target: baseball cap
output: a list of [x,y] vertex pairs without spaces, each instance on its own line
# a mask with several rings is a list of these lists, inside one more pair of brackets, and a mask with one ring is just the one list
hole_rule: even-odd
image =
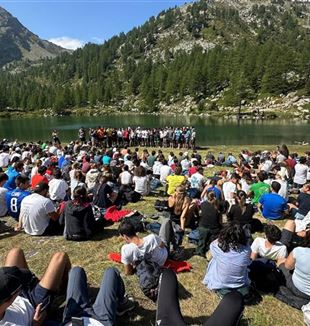
[[4,267],[0,268],[0,304],[4,302],[14,295],[15,294],[21,289],[23,284],[22,281],[23,274],[19,268],[14,266],[15,267]]

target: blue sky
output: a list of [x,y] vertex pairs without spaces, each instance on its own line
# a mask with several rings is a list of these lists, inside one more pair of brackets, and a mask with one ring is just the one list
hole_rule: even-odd
[[75,48],[87,42],[100,43],[121,32],[126,32],[134,27],[143,24],[150,16],[155,16],[162,10],[193,1],[145,0],[137,0],[133,1],[127,0],[111,1],[101,0],[13,0],[0,1],[0,5],[8,11],[20,21],[25,26],[31,31],[44,39],[51,40],[55,43],[70,48]]

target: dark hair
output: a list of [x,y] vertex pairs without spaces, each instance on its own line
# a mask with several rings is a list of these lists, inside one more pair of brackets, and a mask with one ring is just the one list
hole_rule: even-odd
[[15,183],[18,188],[20,185],[21,184],[25,184],[30,181],[28,177],[25,175],[18,175],[15,180]]
[[44,191],[49,189],[49,188],[48,184],[44,182],[41,182],[37,184],[34,189],[34,192],[39,194]]
[[182,173],[182,168],[179,166],[178,165],[175,169],[175,175],[181,175]]
[[301,158],[300,156],[299,163],[301,164],[305,164],[307,162],[307,158],[303,156]]
[[247,241],[245,233],[241,225],[236,223],[230,223],[221,230],[218,237],[218,245],[220,249],[224,252],[228,252],[230,250],[234,250],[238,251],[241,246],[245,246],[247,243]]
[[271,186],[272,190],[274,190],[277,194],[281,188],[281,184],[279,182],[275,181],[274,180],[271,184]]
[[260,171],[257,175],[258,178],[260,182],[262,182],[267,179],[267,175],[265,171]]
[[17,161],[19,162],[16,162],[14,168],[16,169],[14,170],[19,170],[23,168],[24,167],[24,163],[21,161]]
[[75,202],[75,203],[82,204],[86,202],[87,202],[87,191],[85,187],[81,186],[78,186],[74,189],[73,194],[73,198]]
[[59,168],[55,168],[53,172],[53,177],[54,175],[55,179],[61,179],[62,175],[62,173],[60,169]]
[[128,165],[125,165],[124,163],[123,169],[124,171],[128,171],[129,169]]
[[134,171],[134,175],[138,177],[144,177],[146,174],[145,168],[143,166],[139,166],[137,167],[136,167]]
[[218,210],[219,208],[219,201],[217,199],[214,191],[211,190],[207,192],[207,198],[210,203],[214,206],[214,208]]
[[281,239],[281,230],[275,225],[268,225],[268,224],[264,227],[264,231],[266,235],[267,240],[272,244],[274,244]]
[[122,236],[127,236],[131,238],[135,236],[136,236],[136,232],[134,227],[131,223],[124,221],[119,225],[118,230],[119,234]]
[[237,192],[237,196],[235,197],[235,201],[240,207],[242,211],[242,215],[244,213],[246,208],[246,204],[247,194],[242,190],[238,190]]
[[6,173],[2,172],[0,174],[0,182],[7,181],[8,179],[8,175]]
[[40,175],[44,175],[47,170],[47,167],[43,165],[38,168],[38,172]]

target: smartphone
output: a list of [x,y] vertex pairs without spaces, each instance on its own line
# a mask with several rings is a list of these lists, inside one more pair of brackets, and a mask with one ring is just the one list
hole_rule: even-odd
[[49,295],[42,303],[41,310],[40,310],[41,312],[45,310],[46,310],[46,309],[49,305],[51,301],[51,297]]
[[73,317],[71,318],[72,326],[84,326],[84,322],[83,318],[75,317]]

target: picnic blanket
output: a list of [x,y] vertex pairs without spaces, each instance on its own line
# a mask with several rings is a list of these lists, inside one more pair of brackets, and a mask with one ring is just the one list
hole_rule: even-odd
[[[168,259],[167,260],[164,265],[165,268],[168,268],[172,270],[177,273],[184,272],[190,272],[191,268],[192,270],[192,265],[186,261],[176,261]],[[114,252],[112,252],[108,254],[108,259],[115,262],[121,263],[121,254]]]

